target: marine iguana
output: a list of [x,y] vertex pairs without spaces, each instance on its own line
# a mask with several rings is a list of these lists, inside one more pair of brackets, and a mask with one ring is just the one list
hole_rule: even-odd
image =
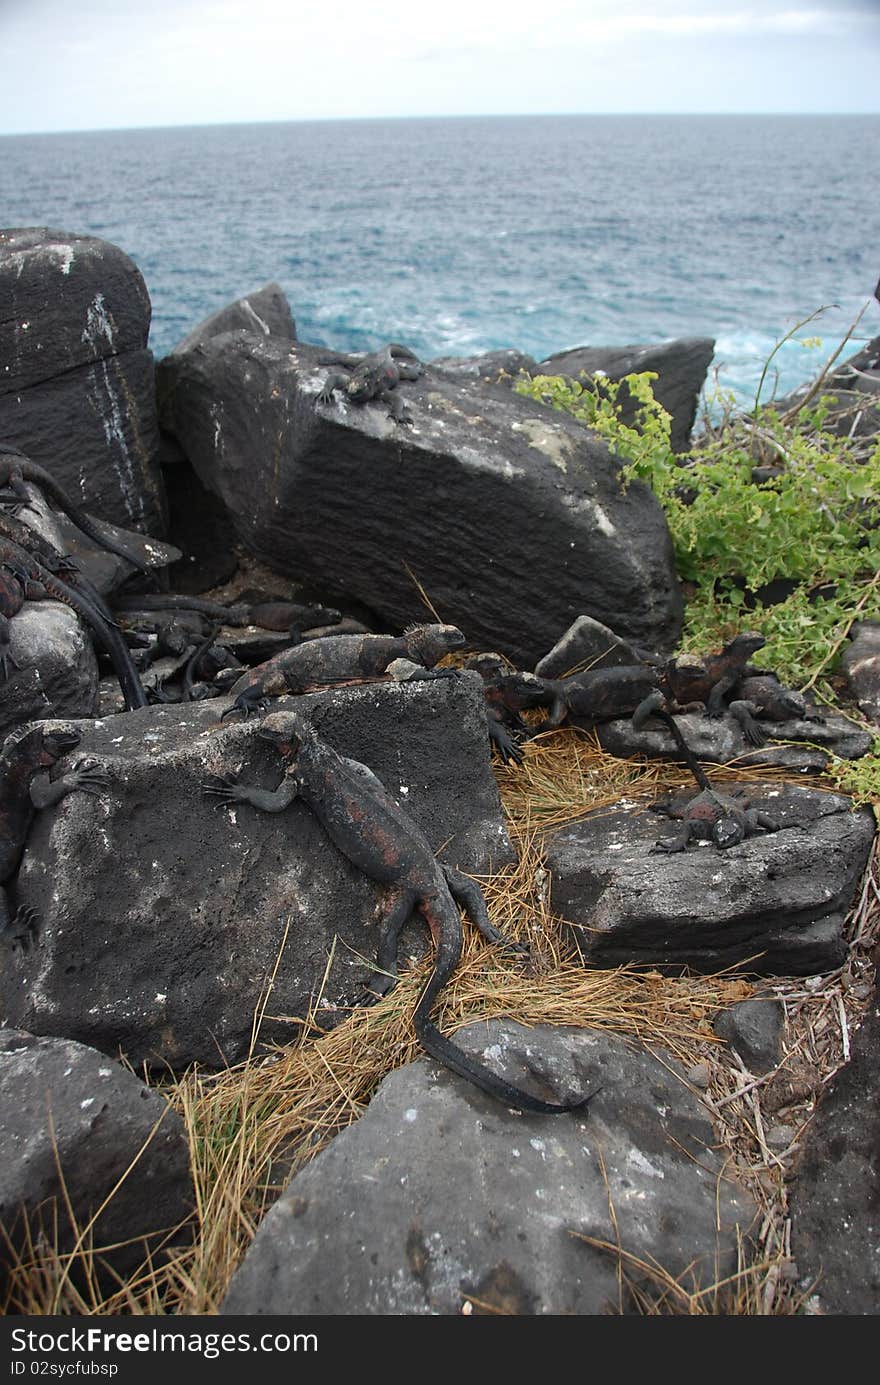
[[31,909],[21,908],[11,915],[5,887],[18,869],[33,818],[38,810],[56,804],[67,794],[75,790],[95,793],[107,784],[107,777],[92,761],[80,760],[66,773],[52,781],[49,773],[55,763],[79,744],[80,736],[77,732],[48,730],[36,725],[8,739],[0,752],[0,941],[13,948],[17,945],[26,950],[36,929],[36,917]]
[[485,652],[474,656],[467,661],[466,668],[476,670],[482,677],[489,738],[498,749],[504,763],[522,763],[523,752],[510,733],[527,734],[530,729],[520,714],[523,710],[548,705],[552,695],[545,680],[534,674],[512,668],[499,653]]
[[743,677],[751,655],[766,644],[766,639],[757,632],[740,632],[717,653],[704,656],[682,656],[669,660],[660,672],[660,684],[668,699],[682,706],[698,702],[704,702],[707,716],[720,717],[725,712],[725,698]]
[[48,570],[81,592],[109,623],[115,623],[104,598],[84,576],[75,560],[69,555],[61,552],[35,529],[0,506],[0,538],[8,539],[27,551]]
[[531,732],[536,735],[543,731],[556,728],[569,716],[590,721],[610,720],[633,713],[658,687],[659,671],[649,664],[611,666],[592,669],[560,679],[541,679],[550,711],[546,719]]
[[771,673],[758,676],[750,676],[740,680],[736,688],[736,699],[729,701],[727,711],[740,725],[746,740],[753,746],[761,746],[767,743],[768,736],[759,725],[756,718],[772,721],[781,722],[792,719],[802,719],[824,724],[824,717],[799,693],[782,685]]
[[[719,717],[727,710],[725,699],[737,686],[752,654],[766,643],[765,638],[751,631],[736,635],[719,653],[705,656],[681,656],[661,662],[646,651],[644,662],[591,669],[559,679],[541,679],[551,705],[548,717],[532,731],[532,735],[561,725],[567,717],[594,722],[635,714],[636,718],[643,703],[651,709],[655,704],[655,692],[663,693],[662,702],[670,707],[687,708],[704,704],[708,716]],[[764,737],[752,718],[749,707],[739,706],[736,716],[750,740],[762,745]]]
[[593,1095],[559,1104],[547,1102],[508,1083],[444,1037],[429,1018],[433,1003],[458,964],[462,946],[462,923],[457,905],[462,903],[478,929],[492,943],[505,941],[490,921],[480,887],[458,872],[438,863],[424,834],[366,765],[338,754],[318,737],[307,721],[293,712],[273,712],[265,718],[258,733],[272,743],[282,757],[283,779],[274,791],[239,784],[234,775],[215,777],[203,787],[228,807],[242,802],[265,812],[281,812],[300,797],[315,814],[332,842],[352,864],[387,891],[385,919],[377,952],[379,974],[370,987],[374,999],[390,989],[396,978],[397,945],[401,929],[414,912],[419,912],[429,927],[436,949],[434,969],[414,1011],[414,1027],[421,1044],[432,1057],[507,1105],[524,1111],[551,1114],[585,1110]]
[[[156,646],[165,645],[163,652],[171,653],[176,659],[175,665],[147,692],[152,701],[163,703],[185,702],[223,695],[225,688],[212,686],[212,681],[220,670],[229,670],[236,678],[242,673],[242,664],[223,646],[215,643],[221,626],[215,624],[199,642],[194,643],[186,631],[169,629],[157,638]],[[179,681],[179,688],[175,691],[172,686]]]
[[0,538],[0,564],[19,581],[25,598],[32,600],[50,599],[64,603],[80,615],[90,629],[95,642],[111,660],[124,695],[127,709],[147,706],[147,699],[127,646],[116,628],[106,620],[82,592],[76,590],[47,569],[26,550],[9,540]]
[[800,719],[822,723],[825,719],[816,707],[812,705],[802,693],[784,686],[773,674],[768,674],[746,676],[739,683],[736,690],[738,697],[751,703],[756,716],[771,721],[784,721],[792,719]]
[[265,706],[269,696],[304,693],[336,684],[366,682],[386,677],[389,664],[398,658],[410,659],[423,666],[431,677],[451,675],[455,670],[435,670],[434,666],[444,655],[464,646],[466,638],[457,627],[438,624],[418,624],[409,627],[400,635],[340,635],[307,641],[284,650],[272,658],[250,670],[234,683],[230,691],[236,700],[221,716],[240,710],[246,716]]
[[9,665],[18,666],[12,656],[10,644],[11,619],[21,610],[25,600],[24,590],[18,578],[5,567],[0,566],[0,675],[5,681],[9,676]]
[[778,824],[768,815],[753,807],[742,790],[729,794],[714,789],[685,739],[675,719],[666,708],[663,693],[658,690],[651,699],[646,699],[633,717],[633,723],[638,730],[650,716],[658,717],[670,730],[686,765],[696,780],[700,792],[684,801],[674,798],[658,801],[649,805],[651,811],[665,814],[682,822],[681,828],[673,837],[660,839],[652,847],[653,852],[673,853],[683,851],[693,839],[711,841],[720,849],[727,849],[760,832],[778,831]]
[[89,514],[80,509],[51,474],[18,450],[0,443],[0,488],[10,489],[16,497],[18,507],[29,505],[30,499],[24,482],[33,483],[68,516],[76,526],[99,547],[124,559],[155,583],[155,574],[151,568],[124,546],[102,530]]
[[360,357],[344,355],[322,356],[320,364],[341,364],[350,371],[345,375],[334,372],[327,377],[317,397],[319,404],[331,404],[334,390],[342,390],[351,402],[361,404],[377,399],[387,405],[389,414],[397,423],[412,424],[412,419],[399,395],[395,393],[401,380],[414,381],[422,375],[425,367],[409,349],[394,343],[390,343],[377,351]]

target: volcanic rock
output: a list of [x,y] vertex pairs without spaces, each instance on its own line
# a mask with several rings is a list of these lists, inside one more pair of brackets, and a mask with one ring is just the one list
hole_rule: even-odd
[[880,992],[876,988],[861,1025],[853,1035],[850,1061],[840,1069],[823,1092],[805,1136],[788,1197],[792,1221],[792,1248],[805,1288],[814,1286],[824,1313],[834,1315],[877,1315],[880,1310],[880,1033]]
[[844,922],[865,871],[876,827],[869,808],[853,809],[848,798],[801,785],[719,784],[722,793],[744,788],[754,806],[775,820],[781,830],[753,837],[722,851],[713,844],[693,844],[680,853],[666,854],[650,850],[658,839],[671,837],[678,825],[650,812],[635,813],[631,806],[589,817],[550,835],[545,856],[552,876],[551,907],[571,924],[586,964],[611,967],[630,961],[674,972],[686,967],[707,973],[743,963],[748,971],[768,975],[802,975],[839,967],[845,956]]
[[[243,804],[226,810],[202,788],[211,775],[236,773],[247,783],[275,787],[281,778],[277,754],[259,735],[259,722],[219,721],[230,700],[154,707],[75,726],[82,736],[75,756],[94,760],[108,773],[109,787],[99,795],[72,792],[58,806],[37,814],[11,894],[13,906],[29,905],[39,917],[36,945],[9,958],[0,973],[0,1012],[19,1028],[75,1038],[113,1054],[120,1048],[132,1062],[219,1065],[246,1055],[254,1017],[275,969],[271,992],[262,1039],[290,1039],[320,992],[320,1023],[336,1020],[363,992],[372,973],[368,960],[375,953],[384,892],[343,858],[304,803],[272,815]],[[445,862],[481,873],[512,859],[490,763],[480,678],[471,672],[458,677],[407,684],[376,684],[277,702],[297,708],[336,750],[368,764],[412,815]],[[401,960],[424,946],[422,926],[414,924],[401,949]]]
[[316,399],[329,372],[318,349],[234,331],[161,361],[159,376],[162,426],[174,433],[203,482],[224,500],[242,543],[268,565],[291,576],[316,579],[321,589],[355,596],[394,629],[423,615],[422,591],[447,622],[459,623],[473,644],[507,653],[520,667],[530,667],[580,614],[586,612],[628,637],[660,649],[674,646],[680,629],[681,603],[665,516],[649,489],[637,481],[622,488],[619,462],[602,442],[573,419],[509,392],[476,391],[429,371],[418,381],[401,383],[400,393],[414,420],[411,426],[394,422],[381,402],[356,405],[337,395],[325,406]]
[[[265,1219],[222,1304],[222,1313],[304,1315],[459,1315],[463,1312],[523,1315],[598,1315],[632,1308],[619,1280],[616,1248],[704,1288],[735,1267],[738,1230],[746,1237],[756,1209],[749,1195],[726,1180],[705,1110],[683,1084],[677,1064],[635,1051],[623,1039],[593,1030],[538,1026],[527,1029],[510,1021],[493,1021],[458,1030],[455,1041],[513,1082],[558,1098],[599,1087],[586,1113],[536,1116],[515,1115],[470,1084],[426,1059],[389,1074],[359,1121],[337,1137],[295,1178]],[[628,1258],[622,1266],[625,1277],[637,1272]],[[607,1243],[604,1250],[588,1242],[587,1236]]]
[[151,311],[148,293],[138,268],[119,248],[100,239],[43,228],[0,230],[0,324],[4,346],[0,352],[0,437],[52,473],[77,502],[106,519],[131,528],[161,534],[164,526],[164,498],[157,460],[158,441],[153,358],[147,347]]
[[0,1126],[4,1133],[4,1155],[0,1168],[0,1219],[7,1235],[0,1237],[0,1270],[8,1272],[16,1253],[27,1256],[28,1236],[38,1245],[41,1225],[62,1256],[72,1250],[84,1228],[90,1228],[83,1244],[97,1253],[96,1269],[108,1264],[117,1275],[125,1276],[174,1238],[175,1229],[192,1213],[194,1203],[188,1145],[182,1121],[158,1092],[147,1087],[134,1074],[94,1050],[77,1043],[8,1029],[0,1030]]
[[[578,380],[582,373],[589,375],[601,373],[614,382],[629,374],[655,371],[658,378],[651,383],[655,398],[671,416],[671,445],[674,452],[687,451],[699,398],[714,351],[714,339],[694,338],[676,340],[660,344],[613,347],[579,347],[555,354],[540,362],[536,374],[563,375]],[[624,389],[620,395],[622,421],[632,424],[639,406]]]

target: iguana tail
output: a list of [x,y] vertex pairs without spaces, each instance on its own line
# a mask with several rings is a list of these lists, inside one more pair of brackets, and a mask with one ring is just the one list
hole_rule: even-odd
[[433,1003],[446,978],[435,970],[422,995],[414,1013],[414,1025],[416,1033],[425,1051],[443,1065],[475,1085],[507,1106],[526,1112],[542,1114],[560,1114],[568,1112],[585,1111],[598,1089],[586,1096],[567,1103],[553,1103],[542,1100],[509,1083],[458,1047],[440,1032],[429,1017]]
[[667,708],[663,694],[659,690],[645,699],[633,715],[632,722],[636,729],[640,729],[652,716],[662,721],[670,730],[686,766],[693,775],[700,789],[712,792],[712,786],[691,748],[686,741],[677,722]]

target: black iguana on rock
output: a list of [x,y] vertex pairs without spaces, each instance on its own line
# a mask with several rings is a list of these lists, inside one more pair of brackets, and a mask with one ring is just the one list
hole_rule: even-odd
[[416,1033],[426,1051],[441,1063],[508,1106],[545,1115],[584,1110],[595,1093],[562,1103],[548,1102],[508,1083],[444,1036],[429,1017],[435,1000],[458,964],[462,947],[462,925],[457,904],[461,903],[490,942],[505,941],[490,921],[481,890],[471,879],[438,863],[424,834],[365,764],[339,755],[317,735],[306,720],[293,712],[274,712],[265,718],[258,733],[270,741],[281,756],[284,777],[274,791],[239,784],[233,775],[214,779],[203,786],[225,805],[248,804],[262,811],[281,812],[300,797],[316,815],[333,843],[353,865],[386,890],[386,912],[377,952],[378,975],[371,988],[375,999],[390,989],[396,977],[399,932],[415,911],[427,922],[436,948],[435,966],[413,1014]]
[[651,851],[671,853],[683,851],[692,840],[710,841],[720,849],[726,849],[741,843],[749,836],[778,830],[778,824],[766,814],[752,806],[749,798],[741,791],[723,793],[713,787],[685,739],[673,716],[666,710],[664,695],[658,690],[651,699],[646,699],[632,719],[638,730],[652,715],[663,721],[673,735],[686,765],[694,776],[700,791],[686,799],[673,798],[649,804],[651,811],[665,814],[681,822],[681,828],[673,837],[658,839]]
[[466,638],[457,627],[438,624],[419,624],[408,627],[401,636],[361,634],[329,636],[294,645],[242,675],[230,689],[236,700],[221,716],[240,710],[246,716],[264,707],[269,697],[287,694],[295,695],[345,683],[356,683],[389,677],[389,664],[398,659],[412,660],[428,671],[421,676],[454,676],[455,669],[434,670],[433,666],[445,655],[464,646]]
[[322,357],[321,364],[339,364],[347,368],[348,374],[332,373],[327,377],[317,397],[319,404],[330,404],[335,390],[343,391],[349,402],[363,404],[373,400],[379,400],[387,405],[389,414],[397,423],[412,424],[412,419],[396,391],[401,380],[414,381],[422,375],[425,367],[409,349],[394,343],[390,343],[379,350],[361,357],[344,355]]
[[11,915],[6,895],[6,885],[18,869],[32,821],[37,811],[56,804],[67,794],[75,790],[96,793],[107,784],[106,775],[91,761],[80,761],[64,775],[52,780],[49,773],[56,762],[79,744],[79,732],[52,730],[37,725],[6,741],[0,754],[0,941],[10,947],[26,950],[36,929],[36,918],[30,909],[20,909]]

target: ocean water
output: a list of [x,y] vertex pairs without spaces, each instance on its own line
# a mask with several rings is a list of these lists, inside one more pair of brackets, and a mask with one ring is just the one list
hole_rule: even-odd
[[[753,397],[763,364],[779,338],[823,305],[833,305],[776,354],[765,392],[784,392],[812,376],[871,296],[880,274],[880,192],[873,174],[880,151],[880,116],[550,116],[320,122],[194,127],[0,138],[0,226],[43,225],[106,238],[127,251],[145,276],[154,309],[150,343],[158,358],[212,311],[274,278],[289,296],[300,338],[342,350],[365,350],[394,339],[424,356],[464,355],[511,346],[541,357],[578,345],[647,343],[694,335],[715,337],[717,380],[743,401]],[[856,336],[863,339],[880,333],[880,306],[872,299]]]

